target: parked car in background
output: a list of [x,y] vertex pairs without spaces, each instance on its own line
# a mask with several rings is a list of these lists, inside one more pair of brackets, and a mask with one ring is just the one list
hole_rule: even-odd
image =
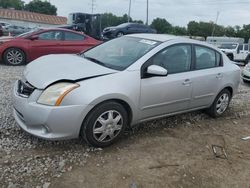
[[244,68],[242,72],[242,75],[241,76],[244,82],[250,83],[250,63],[248,63]]
[[144,33],[156,33],[156,30],[153,29],[148,26],[142,24],[134,23],[126,23],[113,27],[108,27],[103,30],[102,37],[104,39],[112,39],[117,37],[121,37],[121,36],[129,34]]
[[36,31],[26,33],[9,40],[1,42],[0,47],[0,54],[3,62],[9,65],[20,65],[24,64],[44,55],[53,54],[75,54],[90,48],[100,43],[100,42],[86,35],[80,33],[65,29],[60,29],[39,29]]
[[10,23],[4,22],[0,22],[0,24],[2,27],[6,27],[12,25]]
[[3,28],[0,24],[0,37],[4,36],[3,35]]
[[229,60],[227,56],[218,49],[206,43],[168,35],[144,34],[136,34],[113,39],[78,55],[55,55],[45,56],[30,63],[25,69],[23,79],[16,82],[14,89],[14,117],[21,128],[31,134],[45,139],[54,140],[78,138],[80,136],[89,144],[96,147],[105,147],[110,145],[120,138],[126,128],[141,122],[205,108],[212,117],[219,117],[226,111],[234,94],[236,94],[240,83],[240,68]]
[[242,63],[247,64],[249,62],[250,58],[249,44],[231,43],[223,43],[219,45],[218,44],[218,49],[219,48],[228,56],[230,60],[237,62],[244,62]]
[[231,60],[237,62],[242,62],[245,64],[247,64],[249,62],[250,58],[250,43],[245,43],[244,44],[245,40],[244,38],[228,37],[207,37],[207,42],[216,46],[222,50],[229,58]]
[[5,27],[3,27],[3,28],[4,35],[8,35],[11,34],[9,35],[15,36],[25,33],[31,30],[31,28],[28,28],[20,26],[13,25],[9,25]]

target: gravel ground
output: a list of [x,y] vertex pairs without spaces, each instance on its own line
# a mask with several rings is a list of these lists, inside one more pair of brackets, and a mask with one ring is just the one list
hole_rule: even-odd
[[[97,149],[91,148],[82,143],[78,140],[54,142],[50,141],[44,141],[27,134],[18,128],[12,115],[12,102],[11,93],[14,82],[21,77],[24,67],[11,67],[0,65],[0,154],[0,187],[6,187],[10,188],[19,187],[37,187],[45,188],[49,187],[54,180],[59,178],[64,174],[70,172],[77,167],[84,167],[90,158],[95,155],[102,152],[102,149]],[[187,126],[210,118],[205,114],[201,112],[194,112],[147,123],[140,125],[129,132],[127,136],[134,137],[140,137],[153,129],[161,128],[169,128],[178,126],[179,124]],[[230,109],[223,118],[226,120],[230,120],[234,121],[241,118],[249,116],[250,112],[250,86],[242,84],[238,95],[234,97]]]

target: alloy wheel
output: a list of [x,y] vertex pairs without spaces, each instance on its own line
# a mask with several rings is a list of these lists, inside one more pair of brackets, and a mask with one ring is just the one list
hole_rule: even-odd
[[107,111],[100,115],[95,122],[94,126],[93,127],[93,134],[95,139],[99,142],[108,142],[114,139],[118,136],[120,131],[122,130],[123,124],[123,120],[122,115],[118,112],[114,110],[109,110],[111,111]]
[[217,113],[221,115],[222,114],[225,112],[229,104],[229,95],[227,93],[223,93],[219,98],[216,104],[216,109]]
[[21,52],[18,50],[14,49],[10,51],[7,53],[7,60],[10,64],[15,65],[21,64],[23,61],[23,56]]

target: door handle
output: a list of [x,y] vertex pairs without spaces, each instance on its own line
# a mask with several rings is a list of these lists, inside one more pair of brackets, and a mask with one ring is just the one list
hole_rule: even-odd
[[216,78],[221,79],[223,77],[222,73],[218,73],[216,77]]
[[191,84],[192,83],[190,79],[186,79],[183,83],[183,85],[187,86]]

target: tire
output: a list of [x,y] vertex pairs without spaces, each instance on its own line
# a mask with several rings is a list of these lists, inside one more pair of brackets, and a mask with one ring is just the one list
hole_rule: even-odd
[[80,134],[81,138],[83,138],[86,143],[94,147],[98,147],[100,148],[107,147],[111,145],[117,141],[123,134],[128,124],[128,114],[127,112],[121,104],[115,102],[109,101],[111,102],[106,102],[99,105],[94,108],[87,116],[84,122],[83,122]]
[[3,55],[3,59],[4,63],[8,65],[17,66],[22,65],[26,63],[26,56],[24,52],[22,50],[18,48],[10,48],[6,50]]
[[229,54],[227,55],[230,60],[233,61],[234,61],[234,57],[233,54]]
[[222,116],[227,109],[228,109],[232,96],[232,95],[228,89],[225,89],[223,90],[218,94],[213,103],[209,109],[207,109],[207,113],[211,116],[215,118]]
[[242,79],[244,83],[249,84],[250,82],[250,81],[248,81],[244,79]]
[[249,56],[248,56],[245,61],[244,64],[245,65],[247,65],[249,62],[249,58],[250,60]]
[[118,32],[116,36],[119,37],[125,36],[124,35],[124,33],[122,32]]

